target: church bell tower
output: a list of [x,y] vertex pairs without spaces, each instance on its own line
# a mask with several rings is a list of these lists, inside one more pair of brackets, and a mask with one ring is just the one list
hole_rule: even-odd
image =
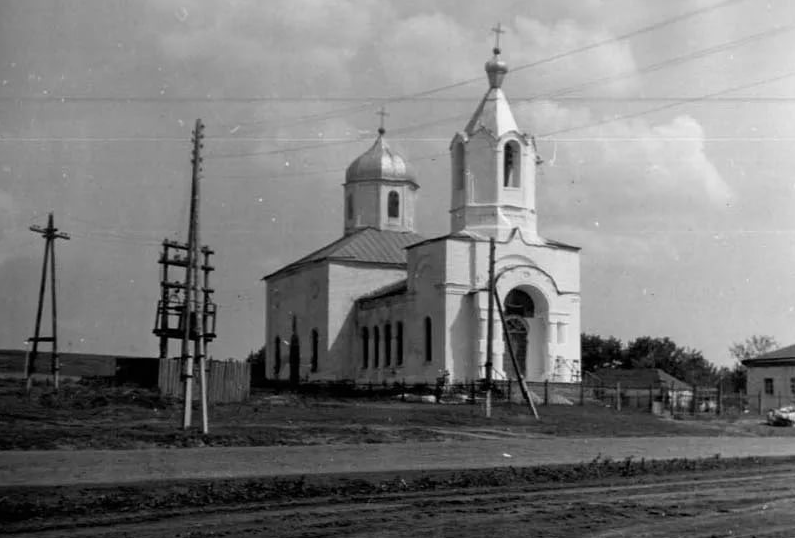
[[537,223],[535,205],[536,152],[531,139],[518,128],[507,99],[501,88],[508,69],[507,64],[500,58],[499,35],[502,31],[499,26],[495,30],[497,38],[492,57],[485,65],[489,86],[488,90],[463,131],[456,133],[451,142],[450,149],[452,162],[451,232],[470,231],[498,239],[505,239],[514,228],[519,228],[527,239],[537,237]]

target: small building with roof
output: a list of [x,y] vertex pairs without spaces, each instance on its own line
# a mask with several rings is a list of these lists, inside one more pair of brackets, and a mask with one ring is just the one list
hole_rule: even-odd
[[[541,163],[532,138],[519,129],[501,85],[509,69],[495,47],[493,58],[486,63],[489,87],[463,131],[454,134],[450,145],[451,165],[450,233],[427,239],[415,233],[415,205],[420,183],[408,161],[388,144],[383,127],[373,145],[348,166],[343,188],[344,226],[343,237],[266,276],[266,326],[269,376],[288,378],[288,346],[294,325],[301,347],[300,379],[330,380],[431,382],[445,373],[454,382],[485,377],[487,343],[489,247],[491,237],[495,240],[495,280],[498,297],[505,313],[507,332],[525,380],[538,381],[577,382],[580,375],[580,286],[579,248],[544,238],[538,233],[536,206],[536,170]],[[495,380],[514,378],[500,319],[495,312],[492,367]]]
[[746,391],[749,397],[755,397],[759,399],[762,409],[778,408],[782,406],[795,404],[795,345],[791,345],[759,356],[755,358],[743,360],[742,363],[747,369]]

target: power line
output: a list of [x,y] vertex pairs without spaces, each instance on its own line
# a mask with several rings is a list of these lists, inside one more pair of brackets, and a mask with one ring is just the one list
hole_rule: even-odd
[[[296,96],[292,97],[256,97],[215,99],[211,102],[233,102],[241,100],[254,101],[266,101],[278,103],[301,103],[360,102],[372,103],[377,102],[389,102],[389,97],[371,96]],[[636,102],[685,100],[687,96],[631,96],[623,97],[622,96],[559,96],[562,101],[589,102]],[[400,101],[436,103],[452,103],[471,102],[472,98],[468,96],[424,96],[416,97],[408,96],[400,98]],[[783,96],[752,96],[750,97],[731,97],[713,100],[717,102],[783,102],[787,103],[795,101],[795,97]],[[186,142],[186,138],[162,136],[164,137],[108,137],[102,138],[76,137],[72,140],[104,140],[121,142],[143,140],[170,140]],[[50,100],[33,97],[18,97],[0,96],[0,101],[46,101]],[[514,96],[510,99],[515,102],[530,101],[537,100],[538,96]],[[188,97],[170,100],[174,102],[192,102],[198,99]],[[0,138],[0,140],[37,140],[37,138]],[[137,100],[125,98],[121,101],[137,102]],[[257,120],[257,123],[266,123],[271,120]],[[140,101],[148,101],[148,98],[141,98]],[[77,100],[88,102],[87,98]],[[114,99],[109,97],[96,99]],[[74,98],[62,98],[68,101]],[[370,106],[361,108],[365,111]],[[248,124],[241,122],[241,126]]]
[[[623,72],[538,95],[528,100],[554,99],[559,95],[563,95],[587,88],[662,69],[673,65],[677,65],[762,39],[795,29],[795,24],[770,29],[738,39],[733,40],[678,56],[637,69]],[[280,154],[293,151],[299,151],[355,142],[360,139],[349,138],[345,139],[292,148],[281,148],[273,150],[263,150],[223,154],[207,155],[213,159],[260,156]],[[390,132],[404,133],[468,118],[470,114],[466,113],[442,118],[419,124],[411,125],[396,129]],[[685,103],[693,102],[694,98],[685,98],[680,101],[669,102],[660,109],[667,108]],[[695,100],[706,100],[700,97]]]
[[[610,44],[622,41],[683,21],[745,0],[725,0],[706,7],[695,10],[613,37],[605,39],[561,53],[515,67],[512,71],[518,71],[535,67],[556,61],[574,55],[601,47]],[[469,79],[410,94],[378,100],[378,104],[394,103],[426,96],[443,91],[449,90],[482,80],[482,76]],[[309,121],[328,119],[345,115],[370,108],[376,102],[374,100],[362,105],[334,110],[323,113],[306,116],[296,119],[292,125]],[[247,126],[267,123],[268,120],[255,120],[257,121],[239,123]]]
[[685,103],[696,102],[716,96],[737,91],[748,89],[762,85],[767,84],[795,76],[795,71],[789,71],[789,72],[746,84],[738,85],[690,99],[684,102],[670,103],[635,113],[621,115],[591,123],[557,130],[542,134],[536,135],[540,138],[543,138],[578,130],[607,124],[622,120],[629,119],[660,111],[666,110],[678,106]]
[[[201,101],[205,102],[302,101],[363,100],[365,104],[299,118],[288,126],[314,119],[327,119],[355,111],[365,110],[377,101],[381,103],[389,102],[394,103],[409,100],[436,100],[429,95],[468,84],[483,79],[477,77],[407,95],[388,98],[328,97],[285,97],[265,96],[243,97],[181,97],[159,96],[137,97],[83,96],[0,97],[0,100],[39,100],[89,102],[93,101],[152,102]],[[513,67],[514,72],[556,61],[563,58],[637,36],[744,0],[725,0],[710,6],[682,14],[630,32],[596,42],[533,62]],[[186,142],[182,137],[62,137],[40,137],[36,138],[2,138],[0,142],[10,141],[25,142],[52,142],[56,141],[87,142]],[[790,26],[775,29],[676,58],[649,66],[647,70],[655,70],[696,57],[706,55],[733,46],[791,29]],[[634,71],[607,77],[540,96],[511,99],[515,101],[532,101],[558,94],[572,93],[582,88],[633,75]],[[401,128],[405,131],[431,125],[436,125],[466,116],[460,115],[418,126]],[[258,137],[213,137],[217,140],[245,140],[258,141]],[[270,153],[249,152],[230,155],[244,157]],[[258,120],[253,122],[240,122],[240,126],[260,124],[269,120]],[[578,100],[600,99],[614,101],[618,98],[599,98],[577,97]],[[328,144],[318,144],[306,148],[322,147]],[[449,98],[450,101],[464,100],[464,98]],[[295,150],[283,149],[272,153]],[[661,99],[681,99],[677,98],[656,98]],[[647,99],[638,97],[638,101]],[[619,99],[626,102],[630,99]],[[223,157],[217,154],[214,158]]]
[[[763,39],[795,29],[795,24],[791,24],[773,28],[735,40],[728,41],[721,44],[710,47],[648,65],[640,69],[629,70],[583,83],[560,90],[536,96],[534,100],[544,99],[553,97],[557,99],[559,96],[571,93],[594,86],[627,78],[642,73],[650,73],[670,66],[677,65],[700,58]],[[688,101],[687,97],[683,101]]]

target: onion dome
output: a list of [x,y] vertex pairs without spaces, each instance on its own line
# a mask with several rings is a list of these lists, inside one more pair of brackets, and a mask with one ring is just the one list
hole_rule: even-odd
[[416,184],[416,177],[412,168],[402,156],[390,148],[384,139],[385,131],[382,126],[379,130],[379,136],[373,145],[365,152],[351,163],[346,170],[346,183],[353,182],[375,180],[406,181]]
[[493,49],[494,57],[485,64],[485,69],[487,73],[490,86],[490,88],[500,88],[508,69],[507,63],[499,57],[501,51],[498,46]]

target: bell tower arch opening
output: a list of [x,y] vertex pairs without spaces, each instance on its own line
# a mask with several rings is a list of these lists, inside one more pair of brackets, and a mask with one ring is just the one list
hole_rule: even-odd
[[503,362],[507,370],[509,379],[517,379],[516,373],[510,360],[509,341],[519,370],[524,378],[526,376],[527,368],[528,342],[530,333],[528,319],[533,318],[535,314],[535,305],[529,294],[522,290],[514,288],[510,291],[504,300],[503,311],[504,310],[507,339],[504,333],[505,350],[506,356]]
[[509,379],[517,379],[508,347],[509,340],[521,374],[527,381],[543,381],[549,373],[549,367],[547,363],[548,345],[547,323],[549,304],[547,297],[540,289],[533,285],[522,283],[515,283],[502,300],[507,336],[503,334],[504,349],[503,362],[504,371]]
[[510,140],[503,145],[503,188],[521,188],[521,149],[518,143],[514,140]]

